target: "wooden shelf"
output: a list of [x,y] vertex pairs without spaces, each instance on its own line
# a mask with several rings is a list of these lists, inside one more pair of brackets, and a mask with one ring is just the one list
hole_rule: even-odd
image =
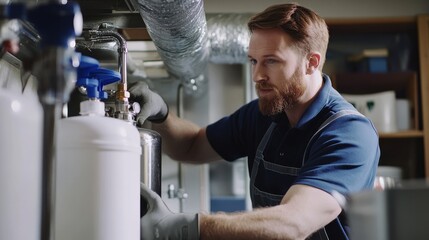
[[[417,94],[417,76],[416,72],[410,71],[404,72],[397,72],[375,73],[361,73],[357,72],[353,73],[339,73],[334,76],[335,86],[337,90],[344,93],[353,94],[367,94],[374,93],[391,90],[396,92],[400,97],[404,97],[408,94],[414,93],[413,95]],[[417,102],[417,97],[416,99],[409,99]]]
[[349,33],[354,34],[363,32],[368,33],[378,33],[381,31],[385,33],[390,32],[402,32],[415,31],[417,27],[416,25],[417,19],[416,17],[394,17],[388,18],[356,18],[344,19],[340,18],[336,19],[327,19],[326,21],[329,28],[330,33],[333,34]]
[[[334,87],[342,94],[369,94],[387,91],[394,91],[397,99],[409,99],[411,114],[411,130],[388,133],[384,132],[379,132],[381,154],[380,163],[384,165],[400,166],[407,178],[418,178],[425,177],[429,180],[429,68],[425,67],[429,65],[429,15],[386,18],[366,18],[326,19],[330,34],[330,44],[328,48],[328,54],[324,70],[331,77]],[[388,63],[388,72],[378,73],[362,72],[366,69],[356,68],[348,62],[348,57],[361,52],[366,49],[378,49],[384,48],[389,50]],[[408,58],[402,57],[406,48]],[[408,59],[406,63],[401,60]]]
[[422,128],[425,136],[424,141],[423,147],[424,151],[425,165],[424,164],[426,178],[429,179],[429,71],[427,67],[429,64],[429,15],[423,15],[418,17],[418,24],[417,22],[418,30],[419,58],[420,67],[420,86],[422,113]]
[[385,139],[390,138],[388,139],[401,138],[421,138],[424,136],[423,131],[413,130],[408,130],[406,131],[400,131],[392,133],[379,133],[379,137]]
[[419,112],[420,106],[418,98],[419,93],[418,90],[418,86],[417,73],[412,71],[408,71],[406,72],[369,73],[341,73],[334,76],[334,86],[341,94],[368,94],[386,91],[394,91],[397,99],[408,99],[410,103],[411,118],[413,129],[417,130],[421,129],[420,116]]

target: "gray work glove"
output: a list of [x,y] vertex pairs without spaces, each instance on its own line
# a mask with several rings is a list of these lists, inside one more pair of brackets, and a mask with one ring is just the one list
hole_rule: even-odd
[[172,213],[158,195],[141,183],[141,195],[147,203],[147,211],[141,219],[141,232],[142,240],[162,239],[169,240],[173,239],[176,240],[199,240],[199,221],[198,214]]
[[169,110],[167,105],[160,95],[150,90],[147,84],[143,81],[139,81],[131,85],[128,91],[130,92],[130,98],[131,100],[140,104],[141,109],[137,116],[137,121],[139,125],[143,125],[143,124],[146,119],[152,122],[157,123],[162,123],[167,118]]

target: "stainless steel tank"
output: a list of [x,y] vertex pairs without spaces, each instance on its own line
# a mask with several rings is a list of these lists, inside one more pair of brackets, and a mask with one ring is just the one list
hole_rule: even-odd
[[161,143],[162,143],[160,134],[152,130],[143,128],[138,128],[140,134],[142,151],[141,160],[141,179],[143,183],[152,190],[161,196]]

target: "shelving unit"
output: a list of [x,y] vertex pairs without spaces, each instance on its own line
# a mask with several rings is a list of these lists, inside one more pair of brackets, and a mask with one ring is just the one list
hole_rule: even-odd
[[347,94],[371,94],[386,91],[394,91],[397,99],[406,99],[410,104],[410,116],[407,117],[411,119],[411,130],[419,131],[420,121],[419,113],[420,105],[418,99],[418,84],[416,71],[405,71],[401,72],[371,73],[340,73],[335,75],[335,87],[339,92]]
[[418,31],[419,60],[421,68],[420,69],[420,85],[422,108],[422,112],[421,110],[423,120],[422,127],[423,132],[424,136],[424,145],[425,153],[424,151],[425,165],[425,170],[426,178],[429,179],[429,18],[428,14],[423,16],[419,16],[417,21]]
[[[330,35],[330,44],[328,48],[327,59],[324,70],[332,79],[334,86],[340,93],[355,94],[368,94],[386,91],[395,91],[396,97],[409,100],[411,110],[411,129],[390,133],[379,133],[380,139],[381,154],[380,165],[391,165],[401,167],[404,179],[419,178],[429,178],[429,16],[418,16],[414,17],[357,19],[327,19]],[[389,49],[388,72],[358,72],[348,64],[348,56],[361,52],[365,49],[377,49]]]

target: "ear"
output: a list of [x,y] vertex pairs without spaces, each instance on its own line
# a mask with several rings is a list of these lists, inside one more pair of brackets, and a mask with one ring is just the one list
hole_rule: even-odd
[[321,54],[317,52],[313,52],[308,55],[308,59],[306,71],[307,74],[311,74],[318,69],[320,62]]

